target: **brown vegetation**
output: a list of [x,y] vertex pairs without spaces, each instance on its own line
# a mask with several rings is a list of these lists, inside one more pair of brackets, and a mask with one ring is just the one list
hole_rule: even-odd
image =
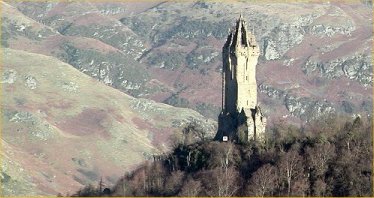
[[[281,124],[274,125],[268,134],[270,134],[265,144],[259,144],[255,142],[240,145],[227,142],[201,141],[189,144],[189,141],[180,141],[171,153],[158,158],[152,162],[147,162],[135,171],[123,176],[111,190],[110,195],[115,196],[261,196],[372,196],[372,128],[371,123],[358,118],[351,120],[344,118],[327,118],[299,128],[291,125]],[[187,136],[194,127],[189,127],[184,132]],[[88,194],[80,190],[76,195],[81,196]],[[103,195],[94,193],[88,195],[93,196]],[[92,186],[86,188],[91,191]]]
[[107,118],[107,114],[105,110],[93,108],[91,109],[84,109],[81,113],[74,117],[66,120],[63,122],[59,123],[58,127],[63,130],[67,131],[72,132],[76,135],[80,135],[80,136],[96,134],[102,135],[104,137],[108,137],[109,135],[108,133],[102,125],[102,121],[103,123]]

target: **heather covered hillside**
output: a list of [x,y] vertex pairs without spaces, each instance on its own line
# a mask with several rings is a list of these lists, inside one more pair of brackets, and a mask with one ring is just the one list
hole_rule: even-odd
[[122,172],[130,170],[156,153],[160,153],[169,149],[169,136],[179,132],[187,123],[201,123],[212,137],[215,126],[214,122],[191,110],[178,108],[144,99],[136,99],[106,85],[80,72],[70,65],[64,63],[53,57],[10,49],[3,49],[4,59],[2,86],[3,95],[1,108],[3,117],[2,124],[2,192],[6,195],[55,195],[59,193],[73,192],[85,185],[98,182],[101,177],[108,184],[114,183],[118,178],[117,172]]
[[[102,81],[106,84],[137,97],[147,98],[175,106],[191,108],[215,120],[220,109],[221,79],[221,50],[229,30],[241,12],[255,35],[261,50],[261,55],[257,73],[261,102],[266,106],[265,111],[273,114],[269,121],[286,118],[292,122],[309,121],[330,113],[360,114],[366,116],[372,112],[372,65],[371,61],[372,33],[372,1],[343,2],[293,3],[283,3],[239,1],[218,2],[206,1],[162,2],[112,2],[94,3],[89,1],[77,2],[9,2],[3,3],[8,11],[3,14],[3,44],[12,48],[50,55],[72,65],[84,73]],[[275,107],[278,111],[272,112]]]

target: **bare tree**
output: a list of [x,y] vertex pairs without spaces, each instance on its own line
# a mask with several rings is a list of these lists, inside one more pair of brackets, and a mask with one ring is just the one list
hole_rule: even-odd
[[314,182],[313,189],[313,196],[326,196],[326,190],[327,186],[326,182],[322,179],[318,179]]
[[184,133],[183,135],[180,131],[176,131],[176,132],[172,134],[169,138],[169,144],[172,149],[177,148],[178,146],[183,144],[184,142]]
[[147,180],[147,176],[149,168],[149,164],[146,163],[144,166],[138,169],[134,172],[133,172],[131,176],[128,176],[128,178],[125,178],[126,176],[121,180],[119,180],[123,182],[118,186],[118,190],[116,191],[120,192],[119,195],[124,196],[146,196],[148,191],[149,187]]
[[328,143],[325,143],[321,144],[317,144],[313,147],[307,147],[305,152],[306,158],[306,163],[309,174],[308,174],[311,187],[310,190],[310,194],[314,196],[323,196],[325,193],[323,189],[325,189],[325,185],[324,176],[328,168],[328,164],[331,159],[335,156],[335,146],[332,144]]
[[220,167],[224,169],[230,166],[234,165],[235,160],[238,155],[236,148],[235,150],[235,145],[231,142],[215,142],[209,145],[211,147],[207,148],[207,149],[210,154],[210,158],[209,165],[211,168]]
[[312,147],[307,147],[306,150],[307,164],[312,168],[315,170],[315,174],[319,176],[323,175],[326,172],[329,160],[331,160],[335,155],[335,146],[329,143],[326,143],[322,144],[318,144],[311,148]]
[[264,164],[266,165],[261,166],[252,176],[249,182],[248,190],[246,191],[252,196],[263,197],[266,195],[272,195],[272,191],[274,190],[276,183],[277,178],[278,176],[275,167],[269,164]]
[[200,181],[197,181],[190,177],[189,177],[185,183],[184,184],[179,194],[179,196],[193,197],[198,196],[202,189],[202,185]]
[[183,136],[183,141],[185,145],[191,144],[197,140],[200,141],[205,141],[207,138],[207,131],[205,130],[195,122],[191,122],[182,130]]
[[287,194],[289,197],[292,193],[292,187],[294,180],[298,179],[303,176],[302,157],[298,154],[297,147],[298,146],[294,146],[287,152],[282,155],[281,156],[279,162],[278,160],[278,165],[279,175],[280,177],[285,179],[287,187]]
[[235,169],[234,167],[223,168],[216,168],[213,170],[212,179],[212,187],[213,188],[208,191],[208,195],[213,196],[225,197],[229,197],[234,196],[234,195],[237,191],[239,188],[238,182],[239,174]]
[[209,168],[212,170],[210,176],[207,180],[209,181],[209,187],[207,187],[207,194],[210,196],[233,196],[239,188],[238,186],[239,172],[234,168],[235,164],[235,158],[237,150],[235,148],[234,144],[230,142],[223,142],[219,143],[217,142],[211,144],[207,151],[210,152]]
[[152,194],[160,194],[163,190],[165,180],[166,172],[165,167],[163,167],[163,165],[161,161],[156,161],[152,163],[152,164],[149,168],[146,174],[147,178],[146,180],[148,188],[148,192]]
[[164,187],[164,194],[167,196],[172,196],[176,194],[179,190],[181,187],[183,183],[184,176],[184,172],[180,171],[173,171],[170,176],[166,179]]

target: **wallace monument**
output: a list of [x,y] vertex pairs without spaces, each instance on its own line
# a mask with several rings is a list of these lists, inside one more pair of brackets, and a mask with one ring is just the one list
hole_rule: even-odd
[[222,84],[222,110],[219,116],[219,122],[218,131],[215,138],[218,140],[240,142],[247,142],[252,140],[257,141],[262,141],[264,137],[266,123],[266,119],[262,113],[257,101],[256,65],[257,65],[259,54],[259,48],[253,34],[247,30],[246,23],[241,15],[236,22],[236,26],[231,30],[223,47],[222,55],[223,59]]

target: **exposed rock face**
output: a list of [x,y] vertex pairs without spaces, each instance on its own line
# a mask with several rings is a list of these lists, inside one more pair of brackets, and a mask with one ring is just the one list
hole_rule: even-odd
[[225,136],[232,141],[237,141],[241,142],[253,140],[261,140],[264,136],[266,125],[266,119],[263,115],[260,108],[257,103],[257,93],[256,70],[257,61],[259,56],[259,48],[255,39],[254,35],[247,30],[246,23],[241,17],[237,20],[235,28],[231,31],[223,48],[223,76],[222,111],[219,116],[219,128],[216,137],[216,139],[222,140]]
[[[331,37],[337,34],[346,35],[350,36],[352,32],[356,29],[354,22],[352,20],[348,20],[343,22],[341,21],[343,20],[350,17],[339,7],[335,7],[330,9],[330,13],[326,14],[330,17],[330,20],[326,23],[327,22],[322,20],[324,19],[318,20],[317,20],[311,24],[311,25],[308,29],[309,32],[314,35],[321,37]],[[321,22],[325,22],[322,25]]]
[[145,83],[149,78],[149,74],[145,70],[145,66],[136,61],[131,57],[118,51],[103,54],[99,51],[94,49],[81,49],[72,43],[67,42],[60,45],[61,52],[56,55],[64,61],[72,65],[84,73],[93,77],[105,83],[106,84],[137,96],[141,94],[146,94],[148,89],[145,87]]
[[264,40],[263,47],[264,56],[266,60],[274,60],[282,58],[284,55],[291,47],[301,43],[303,39],[303,28],[294,24],[280,24],[277,29],[274,29],[269,35],[262,39]]
[[9,70],[7,71],[6,71],[3,73],[1,83],[5,83],[10,84],[16,83],[15,82],[17,78],[17,72],[14,70]]
[[354,55],[327,61],[322,63],[317,57],[310,57],[306,63],[302,67],[305,74],[309,75],[314,72],[318,73],[322,76],[328,78],[337,78],[343,76],[345,76],[350,79],[357,81],[365,86],[369,86],[373,84],[372,67],[370,63],[371,57],[366,54],[362,53],[355,53]]
[[32,89],[36,89],[37,87],[37,79],[36,81],[35,77],[31,76],[27,76],[25,79],[25,84],[28,88]]
[[288,95],[285,98],[284,103],[287,109],[291,114],[291,115],[301,117],[306,120],[312,120],[322,116],[323,115],[328,115],[329,113],[333,113],[335,110],[328,102],[314,101],[309,98],[301,98]]
[[336,109],[334,107],[330,102],[324,101],[320,101],[312,98],[304,97],[300,97],[296,96],[289,92],[280,90],[265,84],[261,84],[259,87],[259,91],[265,94],[269,97],[277,100],[284,104],[286,108],[291,115],[296,117],[300,117],[306,121],[310,121],[318,118],[325,115],[329,115],[331,113],[335,113]]
[[66,82],[62,85],[62,89],[68,92],[72,92],[76,93],[77,92],[79,87],[76,83],[72,82]]

